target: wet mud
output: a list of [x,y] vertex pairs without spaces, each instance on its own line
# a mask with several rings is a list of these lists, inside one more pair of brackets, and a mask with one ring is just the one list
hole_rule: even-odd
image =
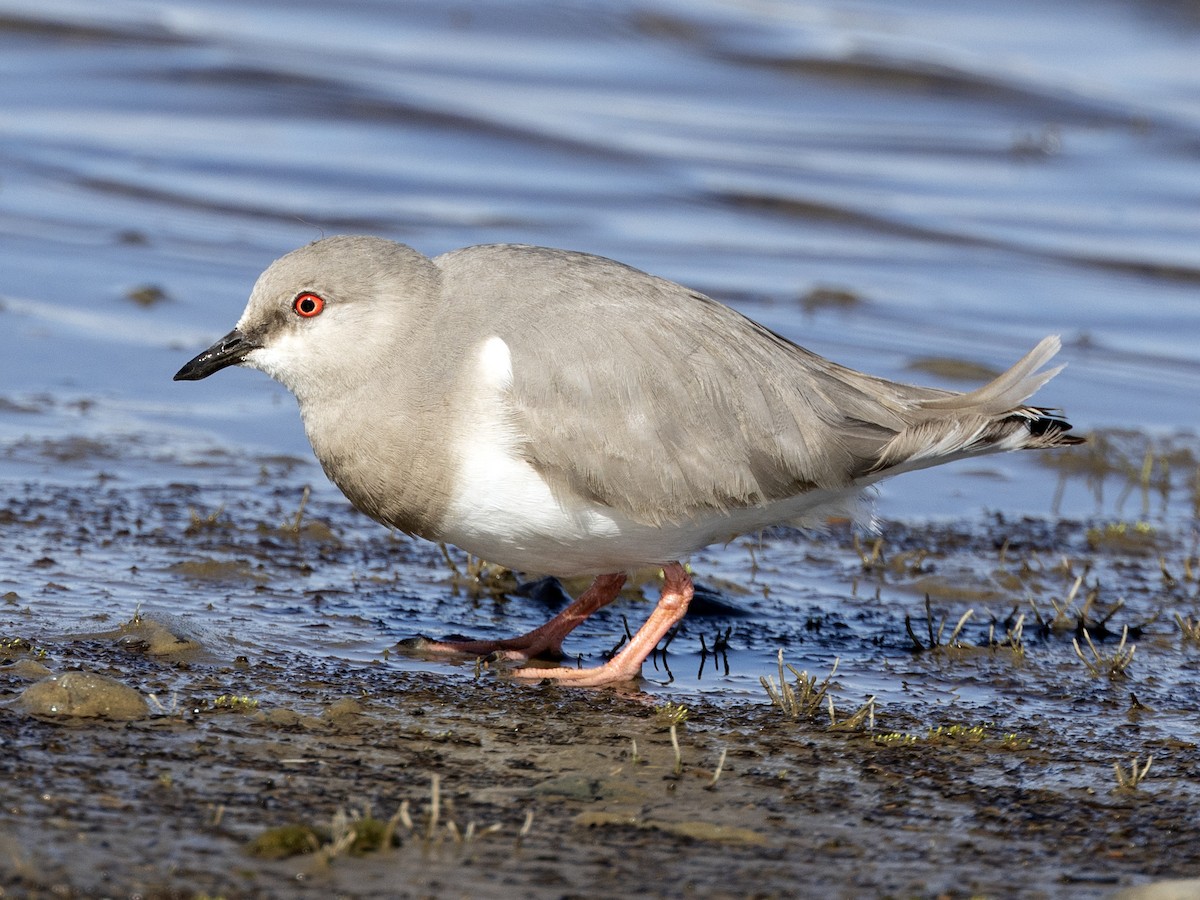
[[[263,459],[256,486],[224,482],[248,463],[214,461],[199,480],[132,486],[116,475],[84,483],[8,485],[0,502],[7,540],[0,646],[0,880],[4,897],[283,897],[656,896],[755,897],[1101,897],[1158,879],[1200,876],[1196,823],[1200,562],[1188,517],[1124,518],[887,522],[879,536],[834,524],[824,537],[781,531],[694,560],[703,589],[695,616],[629,689],[592,691],[508,682],[500,668],[403,656],[397,641],[417,631],[520,630],[566,601],[556,583],[518,586],[515,576],[387,533],[327,494],[308,495],[293,461]],[[570,639],[586,664],[610,650],[622,616],[641,616],[656,573],[641,573],[612,617]],[[1168,499],[1187,504],[1184,463],[1169,476]]]
[[[1068,739],[1049,722],[1037,728],[1002,722],[959,727],[956,717],[877,712],[873,729],[835,730],[822,721],[793,721],[766,704],[691,703],[673,742],[662,714],[638,697],[394,671],[266,655],[244,668],[189,666],[171,675],[182,686],[152,715],[131,723],[27,716],[10,707],[0,719],[5,751],[3,881],[16,896],[497,896],[591,897],[646,892],[658,896],[1104,896],[1117,884],[1200,869],[1193,830],[1195,799],[1177,786],[1194,775],[1195,746],[1187,742],[1164,743],[1156,753],[1153,787],[1114,792],[1104,742]],[[101,643],[83,642],[61,651],[61,664],[101,669],[142,684],[164,665]],[[1090,771],[1093,783],[1027,784],[1048,770]],[[390,836],[385,847],[344,839],[365,819]],[[289,827],[309,837],[289,843],[279,832]],[[250,698],[268,691],[276,700],[259,705]]]

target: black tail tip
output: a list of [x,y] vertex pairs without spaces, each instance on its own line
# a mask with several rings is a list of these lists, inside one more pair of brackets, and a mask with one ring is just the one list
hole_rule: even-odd
[[1078,435],[1068,434],[1074,426],[1053,411],[1038,409],[1038,417],[1030,419],[1027,424],[1031,436],[1039,439],[1039,446],[1049,447],[1078,445],[1086,442],[1086,438]]

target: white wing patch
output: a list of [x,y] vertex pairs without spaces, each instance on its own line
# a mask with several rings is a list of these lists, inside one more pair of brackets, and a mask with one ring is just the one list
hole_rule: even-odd
[[482,385],[495,391],[503,392],[511,388],[513,381],[513,374],[511,352],[506,342],[498,336],[492,336],[485,341],[480,352],[476,371],[481,377]]

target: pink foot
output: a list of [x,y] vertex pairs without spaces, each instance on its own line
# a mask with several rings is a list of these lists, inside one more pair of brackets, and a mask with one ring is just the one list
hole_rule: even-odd
[[605,664],[589,669],[574,669],[565,667],[547,668],[525,667],[506,673],[515,678],[533,680],[552,679],[568,686],[597,687],[631,681],[640,677],[642,664],[670,629],[684,617],[693,595],[693,585],[690,577],[678,561],[664,567],[665,580],[658,604],[647,621],[620,652]]
[[450,654],[481,656],[496,655],[501,658],[522,661],[539,656],[562,657],[561,646],[564,639],[589,616],[616,598],[626,579],[625,573],[598,576],[587,591],[547,623],[521,636],[498,640],[463,640],[435,641],[421,637],[408,639],[400,643],[408,650],[435,655]]

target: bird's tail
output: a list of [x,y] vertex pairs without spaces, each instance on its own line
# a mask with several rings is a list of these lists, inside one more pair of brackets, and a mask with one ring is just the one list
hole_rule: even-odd
[[918,400],[910,415],[911,424],[898,433],[882,447],[868,480],[943,463],[955,459],[1011,450],[1050,448],[1082,443],[1085,439],[1069,434],[1071,426],[1058,410],[1025,405],[1025,401],[1064,367],[1043,368],[1061,348],[1061,341],[1056,335],[1045,338],[1008,370],[987,384],[971,392],[949,394]]

